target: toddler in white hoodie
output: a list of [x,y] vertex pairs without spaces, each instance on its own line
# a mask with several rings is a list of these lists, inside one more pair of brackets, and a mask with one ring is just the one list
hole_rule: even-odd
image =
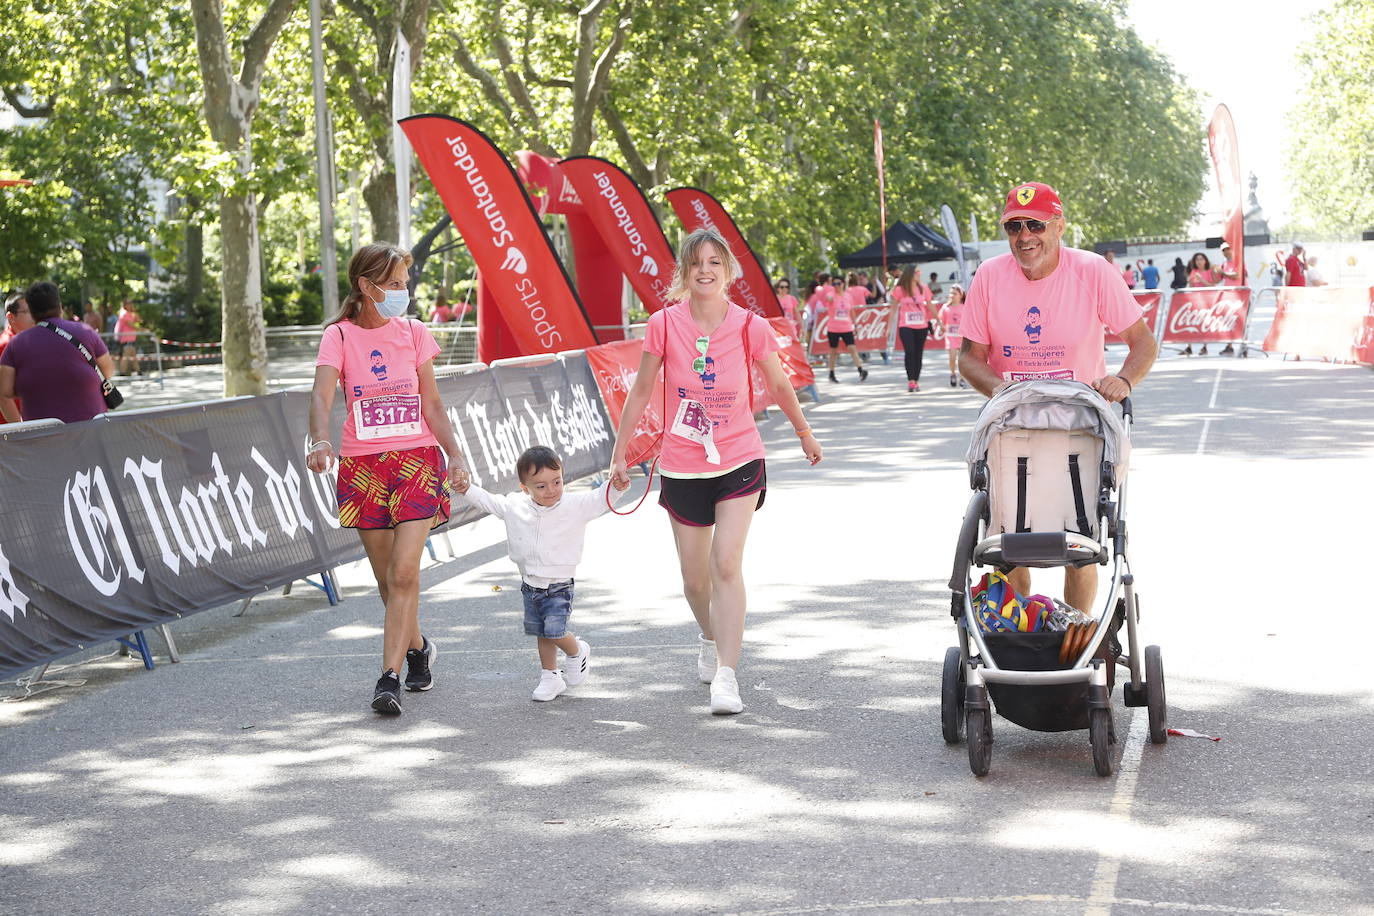
[[[582,556],[586,524],[608,511],[609,480],[594,491],[564,494],[561,460],[551,448],[533,445],[516,462],[521,491],[497,496],[472,483],[468,472],[460,470],[454,489],[473,504],[504,521],[507,533],[508,553],[521,572],[525,633],[537,637],[542,676],[531,697],[534,701],[547,702],[586,679],[590,665],[590,645],[567,630],[576,567]],[[559,648],[568,656],[561,672],[556,663]]]

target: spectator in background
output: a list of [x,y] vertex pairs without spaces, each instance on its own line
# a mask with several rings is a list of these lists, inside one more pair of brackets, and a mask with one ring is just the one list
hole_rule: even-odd
[[1141,276],[1147,290],[1153,290],[1157,289],[1159,285],[1160,275],[1159,269],[1153,265],[1153,259],[1147,259],[1141,269]]
[[1298,287],[1306,286],[1306,263],[1304,258],[1305,252],[1303,245],[1298,242],[1293,242],[1291,251],[1285,262],[1285,272],[1284,285]]
[[[5,328],[0,333],[0,357],[14,336],[34,326],[27,302],[21,292],[14,292],[6,297],[5,308]],[[22,414],[22,405],[16,401],[15,406],[16,411]],[[4,416],[0,414],[0,423],[6,422]]]
[[1134,289],[1138,281],[1138,277],[1134,266],[1129,263],[1122,269],[1122,278],[1126,285],[1130,289]]
[[1221,286],[1239,286],[1244,284],[1243,265],[1236,262],[1231,247],[1228,243],[1221,246],[1222,262],[1215,271],[1219,277]]
[[96,333],[100,333],[104,325],[102,317],[93,302],[88,302],[84,313],[81,319],[83,323],[92,328]]
[[[929,287],[932,302],[940,297],[943,292],[943,288],[940,283],[938,273],[932,271]],[[956,281],[957,277],[956,273],[951,273],[950,278],[951,282]]]
[[1183,288],[1188,285],[1188,271],[1181,258],[1176,257],[1174,263],[1170,269],[1172,273],[1170,288],[1175,290]]
[[0,333],[0,353],[1,355],[13,337],[25,330],[34,326],[34,321],[31,316],[28,304],[22,293],[16,291],[6,297],[5,306],[5,327]]
[[1309,255],[1306,260],[1305,280],[1307,285],[1315,287],[1328,285],[1324,278],[1318,271],[1316,267],[1317,259],[1316,255]]
[[436,299],[434,307],[430,319],[432,323],[451,323],[454,319],[453,310],[448,304],[445,296],[441,294]]
[[[9,421],[55,418],[67,423],[82,422],[106,412],[101,382],[114,374],[113,361],[99,335],[83,323],[60,318],[62,310],[58,288],[52,282],[38,282],[29,287],[24,294],[33,322],[42,324],[12,339],[0,357],[0,413]],[[95,359],[96,367],[92,366],[74,344],[57,333],[53,328],[59,328],[84,345]]]
[[[1197,252],[1190,258],[1188,276],[1188,287],[1197,288],[1204,288],[1216,285],[1218,280],[1216,271],[1212,267],[1209,258],[1202,252]],[[1188,344],[1183,351],[1184,355],[1193,355],[1192,344]],[[1199,351],[1199,355],[1208,355],[1207,346],[1204,342]]]
[[119,364],[119,374],[127,376],[136,374],[139,368],[137,344],[139,326],[139,317],[131,301],[126,299],[123,303],[116,319],[115,330],[115,337],[120,349]]

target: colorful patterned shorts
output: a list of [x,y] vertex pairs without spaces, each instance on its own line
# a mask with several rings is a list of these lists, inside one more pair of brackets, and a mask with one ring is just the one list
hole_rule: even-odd
[[337,482],[338,519],[341,527],[365,529],[391,529],[404,522],[431,518],[433,527],[447,522],[450,514],[450,491],[444,455],[438,445],[365,455],[340,457]]

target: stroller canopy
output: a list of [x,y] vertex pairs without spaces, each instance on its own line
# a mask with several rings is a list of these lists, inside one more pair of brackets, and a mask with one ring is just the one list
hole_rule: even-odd
[[1082,382],[1055,379],[1022,381],[1010,386],[991,398],[982,409],[976,422],[966,457],[971,473],[977,463],[984,458],[994,435],[1003,430],[1019,429],[1086,430],[1104,442],[1103,458],[1112,464],[1120,479],[1129,450],[1123,421],[1113,412],[1112,407],[1096,390]]

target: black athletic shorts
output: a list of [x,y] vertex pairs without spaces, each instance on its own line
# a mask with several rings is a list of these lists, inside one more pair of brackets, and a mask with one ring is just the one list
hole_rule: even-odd
[[841,340],[851,347],[855,347],[855,336],[853,331],[847,331],[845,332],[827,332],[828,342],[831,349],[837,349]]
[[762,507],[766,493],[766,473],[764,459],[756,459],[726,474],[704,478],[677,478],[660,476],[660,503],[675,520],[683,524],[699,527],[709,527],[715,524],[715,505],[720,501],[759,494],[756,509]]

